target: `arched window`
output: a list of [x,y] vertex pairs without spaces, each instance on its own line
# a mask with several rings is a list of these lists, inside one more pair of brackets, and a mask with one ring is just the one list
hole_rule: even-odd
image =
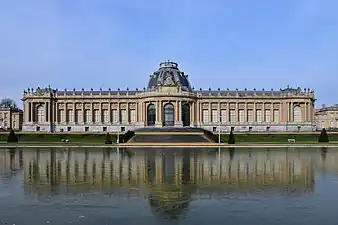
[[294,122],[301,122],[302,118],[301,117],[301,109],[299,105],[298,105],[294,107],[293,112],[293,118]]
[[149,106],[148,104],[147,111],[147,125],[149,126],[153,126],[155,125],[156,117],[156,108],[154,104],[150,104]]
[[170,103],[166,103],[168,104],[164,105],[164,118],[163,125],[166,126],[174,126],[174,106]]
[[186,103],[182,105],[182,118],[183,126],[190,126],[190,105],[187,103]]
[[41,105],[37,107],[37,121],[38,123],[42,123],[45,122],[45,114],[44,107]]

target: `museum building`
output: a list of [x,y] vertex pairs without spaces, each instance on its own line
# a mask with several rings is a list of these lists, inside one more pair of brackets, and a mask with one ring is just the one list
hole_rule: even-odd
[[178,63],[168,61],[160,63],[158,70],[151,74],[146,88],[133,90],[110,90],[61,90],[49,88],[25,89],[23,96],[24,115],[23,122],[23,131],[81,132],[122,132],[144,127],[199,127],[214,131],[230,132],[230,130],[239,131],[314,131],[314,106],[315,98],[314,91],[308,89],[292,88],[288,87],[280,90],[228,90],[210,90],[194,89],[188,79],[188,75],[178,69]]

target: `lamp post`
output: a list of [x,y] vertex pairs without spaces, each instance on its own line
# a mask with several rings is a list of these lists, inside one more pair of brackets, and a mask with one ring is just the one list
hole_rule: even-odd
[[119,128],[120,130],[119,126],[117,132],[117,137],[116,144],[119,144]]

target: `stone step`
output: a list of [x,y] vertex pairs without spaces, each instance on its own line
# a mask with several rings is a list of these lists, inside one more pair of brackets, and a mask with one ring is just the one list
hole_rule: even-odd
[[194,135],[174,134],[176,135],[171,134],[167,136],[165,132],[163,132],[163,135],[141,134],[137,134],[128,142],[131,143],[189,143],[193,142],[204,143],[210,143],[211,141],[203,135],[199,134]]

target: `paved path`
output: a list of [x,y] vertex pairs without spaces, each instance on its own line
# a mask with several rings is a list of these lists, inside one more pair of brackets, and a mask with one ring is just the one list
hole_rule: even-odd
[[90,144],[68,143],[69,144],[45,143],[38,144],[34,143],[31,144],[27,143],[20,144],[10,144],[12,145],[4,144],[0,144],[0,148],[8,148],[12,147],[25,148],[49,148],[53,147],[58,148],[65,148],[69,147],[74,148],[115,148],[119,147],[128,148],[162,148],[166,147],[167,148],[195,148],[199,147],[204,148],[226,148],[230,147],[235,148],[318,148],[323,147],[334,148],[338,148],[338,144],[268,144],[270,143],[262,144],[249,144],[251,143],[245,144],[239,144],[233,145],[213,143],[160,143],[162,144],[154,143],[137,143],[131,144],[133,143],[119,144],[106,145],[96,144]]

